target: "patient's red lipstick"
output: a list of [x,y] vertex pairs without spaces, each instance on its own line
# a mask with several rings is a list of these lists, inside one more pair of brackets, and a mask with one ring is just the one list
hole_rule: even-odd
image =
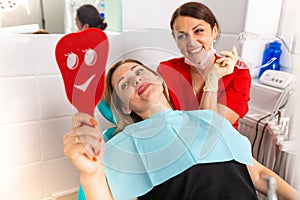
[[138,91],[138,95],[140,95],[144,93],[148,88],[150,85],[150,83],[149,82],[145,82],[139,86]]

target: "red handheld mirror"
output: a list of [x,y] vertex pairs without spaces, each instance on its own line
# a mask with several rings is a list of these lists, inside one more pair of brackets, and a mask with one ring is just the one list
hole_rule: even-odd
[[109,48],[109,43],[106,34],[101,30],[97,28],[90,28],[83,31],[74,33],[67,34],[58,41],[55,51],[56,60],[63,78],[66,95],[71,104],[76,107],[79,112],[87,113],[94,117],[94,110],[101,99],[103,95],[105,87],[105,72]]

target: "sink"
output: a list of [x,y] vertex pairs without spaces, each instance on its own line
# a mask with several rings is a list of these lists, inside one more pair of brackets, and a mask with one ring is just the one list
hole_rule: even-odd
[[257,79],[253,79],[252,82],[250,93],[249,112],[247,115],[256,115],[256,117],[255,118],[262,115],[266,115],[271,113],[278,99],[284,90],[261,84]]

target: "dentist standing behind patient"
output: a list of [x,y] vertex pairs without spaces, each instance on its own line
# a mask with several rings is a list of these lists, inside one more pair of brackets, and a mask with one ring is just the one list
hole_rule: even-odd
[[[207,75],[214,63],[221,63],[221,66],[232,65],[236,64],[238,57],[235,48],[230,51],[225,51],[221,52],[221,57],[215,54],[214,44],[219,35],[219,25],[214,15],[208,7],[203,4],[196,2],[189,2],[182,5],[174,11],[170,23],[172,33],[177,45],[184,57],[171,59],[167,61],[161,62],[157,70],[164,78],[168,86],[172,104],[176,110],[192,110],[199,109],[203,93],[207,92],[204,85]],[[250,99],[250,93],[251,77],[248,69],[241,69],[234,67],[234,72],[219,79],[219,86],[214,89],[217,96],[217,103],[215,111],[223,116],[230,121],[233,126],[238,130],[238,119],[244,117],[248,111],[248,102]]]
[[[220,56],[215,54],[214,44],[219,34],[219,25],[215,17],[209,8],[203,4],[196,2],[188,2],[176,9],[173,14],[170,23],[173,35],[177,45],[184,57],[171,59],[167,61],[161,62],[157,70],[163,77],[168,87],[171,104],[175,110],[184,110],[211,109],[217,112],[225,118],[238,130],[238,119],[245,116],[248,111],[248,102],[250,99],[250,94],[251,78],[249,69],[239,69],[236,65],[237,61],[241,65],[246,65],[238,60],[238,56],[235,48],[230,51],[222,51]],[[248,170],[256,190],[262,192],[267,190],[267,184],[260,178],[267,176],[279,177],[274,172],[259,163],[253,159],[255,170],[248,166]],[[234,66],[233,72],[223,76],[214,71],[215,63],[221,67],[230,68]],[[202,103],[207,102],[205,97],[210,97],[213,101],[203,107]],[[277,187],[281,191],[287,191],[285,186],[281,185]]]

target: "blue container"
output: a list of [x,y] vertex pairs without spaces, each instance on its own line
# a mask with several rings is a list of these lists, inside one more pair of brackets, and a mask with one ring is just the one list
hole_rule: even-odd
[[100,8],[99,12],[100,14],[100,18],[104,20],[105,18],[105,4],[104,0],[102,0],[100,3]]
[[274,57],[277,58],[271,64],[265,67],[261,68],[260,69],[258,76],[258,78],[260,78],[264,71],[268,70],[269,69],[276,70],[280,70],[280,57],[282,52],[281,49],[281,43],[277,41],[276,41],[268,44],[266,49],[264,51],[263,55],[263,59],[262,64],[264,64],[268,62],[268,61]]

